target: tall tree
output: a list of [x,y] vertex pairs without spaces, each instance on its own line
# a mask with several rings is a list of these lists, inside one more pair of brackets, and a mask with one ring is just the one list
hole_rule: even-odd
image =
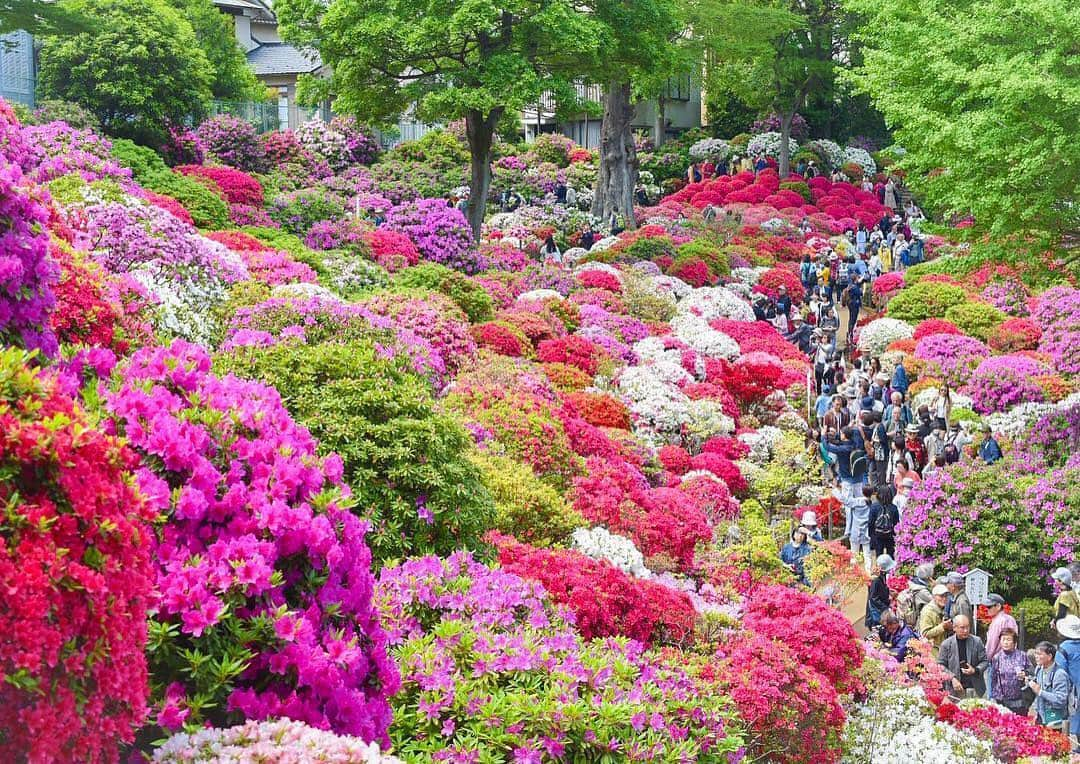
[[411,107],[421,119],[465,119],[471,162],[468,216],[475,238],[479,237],[491,181],[491,150],[496,127],[504,114],[535,103],[548,91],[559,101],[573,96],[572,79],[584,62],[593,62],[599,50],[604,27],[586,8],[570,0],[510,0],[498,4],[483,0],[280,0],[274,4],[286,38],[300,45],[317,49],[334,74],[320,88],[336,96],[336,107],[367,119],[391,121]]
[[19,30],[24,30],[36,35],[51,34],[69,34],[87,30],[93,27],[93,21],[73,8],[73,3],[68,0],[0,0],[0,35]]
[[163,0],[71,0],[72,11],[94,20],[94,30],[72,35],[46,37],[40,55],[39,95],[73,101],[92,111],[109,133],[148,142],[159,139],[167,122],[178,122],[204,114],[210,95],[211,68],[187,20]]
[[1080,5],[1070,0],[848,0],[848,6],[863,15],[864,64],[855,71],[857,81],[868,91],[907,152],[900,165],[908,170],[908,182],[924,193],[930,202],[946,211],[974,215],[976,229],[996,235],[1020,234],[1016,243],[1076,249],[1080,244],[1080,39]]
[[242,101],[250,100],[263,101],[266,96],[266,88],[260,83],[247,63],[246,55],[236,39],[231,18],[216,8],[210,0],[170,0],[171,4],[184,15],[194,30],[196,37],[212,68],[211,92],[215,98]]
[[[749,58],[717,56],[717,66],[710,72],[718,89],[730,92],[746,102],[779,115],[782,135],[779,160],[781,177],[786,177],[790,170],[790,153],[788,144],[793,119],[815,89],[831,87],[836,68],[845,50],[850,18],[839,5],[839,0],[790,0],[785,15],[777,16],[778,22],[767,45]],[[782,6],[766,7],[770,11],[785,10]]]

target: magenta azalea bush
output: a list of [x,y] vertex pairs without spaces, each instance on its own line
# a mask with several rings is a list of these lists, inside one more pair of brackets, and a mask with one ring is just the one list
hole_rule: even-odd
[[463,214],[455,208],[449,207],[444,199],[421,199],[413,202],[406,202],[390,208],[386,215],[386,227],[408,235],[424,258],[470,274],[483,270],[476,252],[472,248],[471,236],[468,224]]
[[55,355],[58,348],[56,338],[49,325],[49,314],[55,303],[53,288],[59,280],[59,267],[50,256],[47,226],[49,212],[41,192],[27,183],[18,165],[5,160],[0,155],[0,342],[38,350],[47,356]]
[[365,524],[349,511],[350,502],[338,456],[318,457],[312,436],[292,420],[274,388],[228,376],[221,379],[210,372],[210,357],[204,349],[179,341],[169,347],[142,349],[118,369],[115,386],[104,398],[116,429],[143,458],[137,478],[143,491],[166,510],[155,551],[158,596],[152,615],[149,651],[158,725],[164,729],[197,728],[208,721],[218,725],[282,716],[363,739],[385,742],[390,716],[389,698],[398,686],[398,672],[386,654],[386,638],[372,607],[371,555],[364,541]]
[[200,124],[196,132],[198,140],[208,154],[222,163],[246,172],[259,172],[264,169],[265,149],[259,138],[254,126],[245,120],[222,113]]
[[955,334],[932,334],[918,339],[914,354],[917,359],[926,362],[928,375],[940,378],[954,387],[958,387],[967,381],[975,368],[990,355],[990,349],[981,341],[972,337]]
[[1048,372],[1044,365],[1026,356],[1018,355],[991,356],[981,362],[970,376],[964,390],[973,399],[973,408],[982,415],[1005,410],[1020,403],[1043,401],[1043,391],[1032,377]]

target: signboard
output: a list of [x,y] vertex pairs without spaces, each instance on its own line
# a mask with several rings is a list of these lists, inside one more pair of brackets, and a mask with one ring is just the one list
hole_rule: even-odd
[[974,608],[985,603],[986,598],[989,593],[989,584],[990,574],[980,569],[976,568],[964,574],[965,584],[965,591],[970,602]]

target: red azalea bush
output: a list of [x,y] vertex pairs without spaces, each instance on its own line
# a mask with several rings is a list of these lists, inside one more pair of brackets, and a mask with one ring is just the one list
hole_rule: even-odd
[[994,706],[983,706],[963,709],[949,701],[938,706],[936,715],[939,720],[970,733],[982,740],[990,741],[993,746],[993,753],[996,759],[1009,764],[1031,757],[1048,757],[1057,759],[1068,755],[1070,746],[1068,738],[1061,733],[1038,724],[1035,720],[1006,711]]
[[964,335],[963,331],[953,323],[944,319],[932,318],[920,322],[915,328],[913,338],[916,341],[932,334],[945,334]]
[[107,275],[101,267],[92,261],[85,260],[65,245],[55,245],[51,247],[52,258],[60,265],[60,280],[54,288],[56,303],[53,311],[50,315],[50,324],[59,341],[68,344],[109,348],[122,353],[127,349],[127,343],[118,331],[122,308],[111,297],[106,288],[105,282]]
[[540,341],[537,350],[537,358],[544,363],[565,363],[576,367],[593,377],[597,373],[601,360],[605,358],[605,354],[599,346],[581,337],[571,335],[554,339]]
[[268,251],[274,249],[253,236],[240,231],[214,231],[205,234],[205,236],[235,251]]
[[647,645],[682,641],[693,633],[695,613],[692,603],[686,594],[650,581],[631,577],[606,561],[596,560],[573,550],[538,549],[521,543],[509,536],[493,533],[488,536],[498,547],[500,564],[506,571],[542,584],[556,604],[567,606],[573,614],[576,627],[586,639],[610,636],[624,636],[639,640]]
[[765,294],[774,299],[779,295],[779,287],[784,286],[793,303],[801,303],[805,297],[805,290],[796,272],[787,267],[774,267],[763,273],[754,287],[754,291]]
[[712,452],[703,452],[691,458],[691,468],[709,471],[724,482],[732,493],[743,497],[749,489],[747,481],[736,464],[728,458],[718,453]]
[[529,354],[531,347],[526,338],[518,331],[504,322],[493,321],[472,326],[469,331],[478,347],[488,349],[498,354],[513,357],[521,357]]
[[678,446],[672,445],[667,445],[660,448],[657,454],[658,460],[665,469],[680,476],[690,470],[691,466],[691,458],[688,452],[684,449]]
[[725,385],[743,406],[762,401],[775,390],[782,390],[795,383],[801,381],[801,375],[796,374],[783,366],[778,358],[764,353],[751,353],[742,356],[731,365],[730,375],[725,379]]
[[706,441],[701,448],[703,452],[717,453],[731,460],[736,460],[746,457],[750,452],[750,448],[743,442],[733,437],[717,436]]
[[873,283],[872,292],[876,297],[887,297],[903,288],[905,284],[903,275],[898,272],[889,272],[881,274]]
[[153,205],[165,210],[184,222],[190,225],[194,225],[193,218],[187,209],[178,201],[172,197],[146,190],[141,193],[146,201]]
[[586,476],[576,478],[569,497],[575,509],[591,522],[603,525],[613,532],[630,537],[646,556],[667,555],[686,569],[692,566],[696,544],[712,540],[712,530],[704,513],[689,494],[674,488],[651,488],[641,472],[623,460],[588,459]]
[[374,261],[390,272],[394,272],[418,264],[420,257],[420,252],[407,234],[384,228],[378,228],[367,234],[367,239]]
[[750,749],[755,758],[783,764],[833,764],[841,758],[840,731],[844,725],[845,715],[835,688],[816,669],[802,661],[790,645],[802,638],[789,630],[780,641],[747,630],[734,635],[718,649],[706,678],[716,680],[723,692],[731,697],[752,732]]
[[117,744],[132,742],[147,713],[147,609],[152,586],[150,555],[153,534],[150,524],[158,511],[141,496],[132,473],[138,460],[118,439],[98,431],[71,399],[59,393],[55,383],[30,369],[21,350],[0,350],[0,505],[6,508],[0,520],[0,583],[5,601],[0,611],[0,676],[0,740],[10,761],[118,761]]
[[622,292],[622,286],[618,278],[613,274],[603,270],[597,269],[589,269],[577,274],[577,280],[582,287],[588,289],[602,289],[613,292],[617,294]]
[[1003,353],[1010,353],[1028,350],[1035,350],[1042,335],[1042,329],[1036,322],[1029,318],[1010,318],[1001,323],[988,338],[988,344],[993,350]]
[[[743,622],[744,627],[760,635],[787,642],[801,661],[817,670],[841,693],[857,692],[860,688],[856,675],[865,654],[858,636],[850,623],[840,610],[827,606],[821,598],[809,593],[778,585],[760,588],[747,602]],[[792,634],[799,634],[799,639],[789,639]]]
[[681,257],[676,260],[666,269],[667,273],[684,281],[696,288],[703,287],[715,283],[716,277],[707,264],[699,257]]
[[600,393],[572,393],[564,396],[564,400],[571,404],[585,421],[598,427],[606,427],[629,430],[631,426],[630,410],[619,400],[609,395]]
[[710,522],[714,523],[738,519],[741,508],[739,502],[734,498],[726,484],[721,480],[712,478],[705,475],[695,475],[682,482],[679,487],[693,499],[702,510]]
[[228,203],[260,208],[264,203],[264,195],[262,187],[254,177],[234,168],[225,166],[193,165],[182,165],[175,168],[176,171],[205,183],[213,190],[218,191]]
[[561,320],[546,306],[542,304],[532,304],[527,306],[518,306],[499,312],[497,318],[506,322],[520,330],[534,346],[545,340],[553,339],[566,335],[566,330]]

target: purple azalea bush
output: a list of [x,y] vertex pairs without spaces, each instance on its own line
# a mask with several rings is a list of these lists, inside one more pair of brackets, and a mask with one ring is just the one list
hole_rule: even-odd
[[227,114],[221,114],[205,121],[197,129],[197,137],[207,153],[222,163],[247,172],[261,172],[265,167],[265,149],[253,125],[249,122]]
[[917,342],[914,354],[917,359],[926,362],[928,374],[938,377],[956,388],[966,382],[974,369],[985,359],[990,356],[990,349],[978,339],[964,335],[948,334],[932,334],[923,337]]
[[1003,355],[990,357],[982,361],[970,376],[964,391],[973,399],[973,408],[982,415],[1005,410],[1020,403],[1029,402],[1042,402],[1044,392],[1032,378],[1049,372],[1046,367],[1033,359],[1022,355]]
[[462,212],[448,205],[444,199],[420,199],[414,202],[406,202],[390,208],[386,215],[386,227],[408,235],[414,243],[424,259],[439,263],[471,275],[484,270],[484,265],[473,246],[469,226]]
[[388,698],[398,689],[398,671],[386,653],[386,637],[372,605],[371,554],[365,542],[366,524],[350,512],[349,492],[342,480],[342,461],[334,454],[321,459],[311,434],[292,420],[276,390],[263,384],[212,375],[210,356],[205,349],[179,341],[167,348],[144,348],[118,369],[117,383],[104,399],[116,429],[142,457],[138,485],[166,517],[156,541],[158,599],[152,610],[150,661],[152,674],[166,685],[155,696],[158,726],[166,729],[197,728],[207,720],[219,727],[236,720],[285,717],[335,732],[386,743],[391,714]]
[[1080,290],[1065,286],[1060,286],[1049,289],[1037,298],[1033,307],[1032,316],[1044,330],[1037,350],[1049,355],[1055,368],[1060,372],[1070,374],[1080,373]]

